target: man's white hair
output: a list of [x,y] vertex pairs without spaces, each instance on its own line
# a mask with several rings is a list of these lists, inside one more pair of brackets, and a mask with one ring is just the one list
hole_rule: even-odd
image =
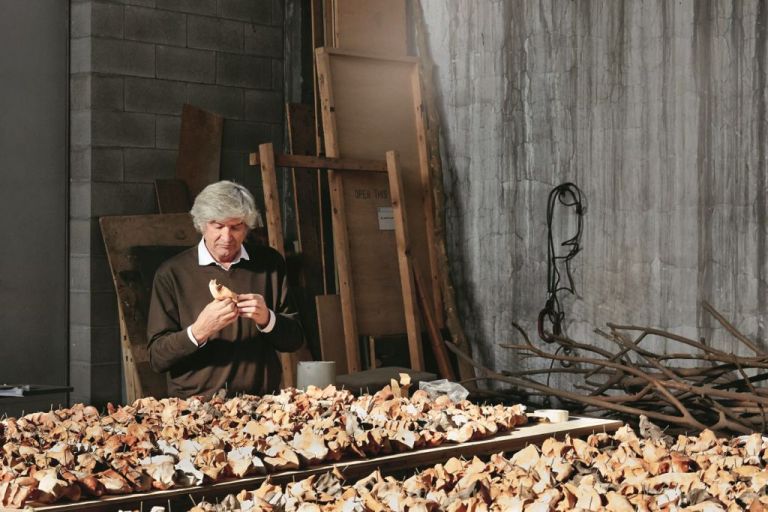
[[223,180],[207,186],[198,194],[190,211],[195,227],[202,234],[208,222],[215,221],[221,221],[233,218],[240,218],[251,229],[262,226],[261,215],[257,208],[252,194],[243,186],[231,181]]

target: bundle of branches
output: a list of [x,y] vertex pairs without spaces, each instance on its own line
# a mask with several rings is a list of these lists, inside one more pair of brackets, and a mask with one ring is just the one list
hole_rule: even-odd
[[[592,411],[611,411],[635,421],[643,414],[659,423],[689,431],[711,430],[722,433],[736,433],[765,432],[768,421],[768,387],[760,387],[760,383],[768,379],[768,353],[739,331],[706,301],[703,306],[739,344],[746,346],[754,355],[744,357],[734,354],[737,350],[726,352],[692,339],[659,329],[627,325],[608,324],[608,330],[594,331],[615,345],[615,351],[576,341],[563,336],[552,336],[561,347],[556,350],[547,350],[533,344],[524,330],[518,324],[513,324],[522,337],[522,343],[500,345],[528,357],[544,358],[548,364],[559,361],[559,367],[500,373],[483,366],[446,341],[452,352],[478,369],[478,379],[495,380],[561,400],[570,406]],[[541,383],[535,376],[555,372],[580,376],[576,391],[560,389]],[[667,340],[667,346],[680,345],[680,352],[658,354],[643,345],[644,340],[654,337]]]

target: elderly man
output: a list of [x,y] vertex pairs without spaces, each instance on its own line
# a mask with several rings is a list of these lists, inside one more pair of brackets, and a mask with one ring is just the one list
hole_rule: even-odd
[[[224,388],[229,395],[240,392],[261,394],[279,389],[281,370],[277,352],[297,351],[303,341],[303,333],[288,294],[285,264],[281,255],[269,247],[243,245],[249,229],[255,227],[258,214],[253,197],[245,187],[229,181],[221,181],[208,186],[196,197],[191,213],[195,227],[203,236],[198,245],[186,250],[162,264],[155,275],[148,320],[148,338],[151,367],[158,372],[168,372],[169,395],[183,397],[198,395],[210,396]],[[236,293],[235,298],[214,299],[208,285],[213,279]]]

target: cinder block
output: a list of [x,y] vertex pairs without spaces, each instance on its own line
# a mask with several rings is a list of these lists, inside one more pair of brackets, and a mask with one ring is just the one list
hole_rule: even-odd
[[167,114],[180,114],[186,98],[186,85],[182,82],[136,78],[125,78],[125,110],[133,112],[149,112]]
[[[284,22],[285,16],[285,0],[273,0],[272,11],[272,24],[278,26],[282,26]],[[309,7],[302,7],[303,8],[309,9]]]
[[177,155],[177,151],[173,150],[153,149],[124,149],[125,169],[125,182],[147,183],[153,184],[155,179],[172,179],[175,175],[175,170]]
[[271,63],[272,67],[272,89],[282,91],[284,87],[284,68],[282,60],[273,59]]
[[76,111],[87,110],[91,108],[91,84],[90,75],[86,74],[79,74],[70,76],[70,111]]
[[69,163],[70,169],[70,180],[75,181],[89,181],[91,178],[91,168],[92,164],[91,149],[88,145],[79,149],[70,149]]
[[175,11],[207,15],[215,16],[217,11],[217,0],[156,0],[156,7],[159,9],[163,9]]
[[88,182],[70,182],[70,218],[73,219],[88,220],[91,216],[91,184]]
[[73,74],[90,72],[92,65],[92,39],[89,37],[82,37],[84,38],[70,39],[70,73]]
[[156,147],[162,149],[178,149],[179,143],[181,121],[181,117],[169,116],[162,116],[158,115],[156,118]]
[[124,99],[123,78],[119,77],[109,77],[97,75],[91,76],[91,85],[90,90],[91,96],[90,101],[92,109],[103,110],[123,110],[124,106]]
[[114,292],[115,290],[110,271],[108,261],[106,256],[100,256],[90,255],[90,288],[91,292]]
[[187,47],[194,48],[235,52],[242,52],[243,48],[244,32],[244,27],[243,22],[237,21],[190,15],[188,18],[188,30]]
[[226,118],[230,118],[239,119],[243,117],[243,90],[238,88],[208,85],[189,84],[188,89],[188,103],[221,115]]
[[271,87],[272,83],[272,67],[269,59],[251,56],[217,53],[216,81],[218,84],[260,89],[267,89]]
[[[222,151],[221,164],[221,179],[235,179],[236,182],[244,175],[244,166],[247,165],[247,161],[244,157],[244,152],[238,151]],[[260,174],[257,168],[254,168],[252,172]]]
[[118,403],[122,401],[122,383],[121,364],[94,364],[91,368],[91,379],[92,383],[91,402],[95,407],[100,407],[109,402],[114,402]]
[[101,73],[149,77],[155,77],[155,49],[154,45],[140,42],[97,38],[92,38],[92,71]]
[[136,183],[93,183],[92,215],[96,217],[107,215],[127,215],[156,213],[157,209],[154,188],[154,184]]
[[115,3],[129,5],[135,5],[147,7],[155,7],[156,0],[113,0]]
[[110,364],[119,364],[121,359],[120,331],[119,326],[106,326],[104,327],[95,327],[91,328],[91,357],[90,361],[95,365]]
[[91,288],[91,281],[90,266],[91,257],[89,254],[83,255],[77,255],[71,254],[69,260],[69,287],[71,292],[88,292]]
[[283,31],[282,27],[275,27],[255,25],[248,25],[245,31],[245,53],[252,55],[263,56],[268,57],[283,58]]
[[109,182],[111,181],[118,182],[123,180],[124,172],[122,149],[102,148],[93,148],[91,152],[91,176],[92,180],[97,181]]
[[257,123],[231,120],[227,119],[224,123],[223,132],[222,148],[231,151],[252,151],[256,149],[258,145],[267,142],[271,142],[271,125],[264,123]]
[[70,11],[70,38],[74,39],[79,38],[86,37],[91,35],[91,2],[85,3],[72,3]]
[[70,385],[74,388],[70,395],[70,402],[77,403],[91,404],[91,367],[90,362],[84,361],[71,361],[69,365],[70,369]]
[[69,336],[70,340],[69,344],[70,356],[70,360],[73,363],[84,362],[88,363],[91,359],[91,328],[85,325],[70,325],[69,332]]
[[157,77],[166,79],[192,82],[213,83],[216,75],[216,65],[215,52],[163,46],[157,46]]
[[218,7],[219,17],[240,20],[252,23],[265,24],[270,24],[272,21],[272,0],[219,0]]
[[282,91],[245,90],[245,106],[246,120],[267,123],[283,123],[284,117],[284,104]]
[[186,15],[167,11],[137,7],[125,7],[125,39],[179,46],[186,46]]
[[93,2],[91,5],[91,18],[90,35],[117,38],[123,38],[124,34],[124,13],[125,7],[109,3]]
[[91,249],[92,223],[91,219],[70,219],[69,226],[69,236],[70,254],[77,254],[81,255],[86,254],[90,254]]
[[154,116],[149,114],[97,111],[93,111],[92,116],[92,145],[98,146],[143,147],[154,147],[155,129]]
[[91,141],[91,111],[78,111],[70,113],[70,143],[73,148],[81,148],[90,145]]
[[90,325],[91,321],[90,301],[91,301],[90,291],[70,291],[69,297],[70,303],[69,313],[70,325]]
[[91,291],[91,327],[105,327],[118,325],[119,321],[117,309],[116,296],[115,292],[97,292]]

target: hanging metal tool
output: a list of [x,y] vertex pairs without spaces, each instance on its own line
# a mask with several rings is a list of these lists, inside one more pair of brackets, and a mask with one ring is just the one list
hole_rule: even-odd
[[[570,262],[581,249],[580,244],[583,228],[583,218],[586,209],[581,191],[575,184],[568,182],[557,186],[549,194],[547,210],[548,246],[547,300],[544,307],[538,317],[538,332],[541,339],[548,343],[556,341],[556,336],[560,336],[563,332],[564,313],[557,294],[564,291],[575,294],[575,287],[570,266]],[[567,248],[567,252],[561,256],[556,253],[553,232],[553,223],[555,209],[558,203],[567,208],[574,208],[577,222],[577,229],[575,235],[561,243],[559,247]],[[562,269],[568,281],[561,285]],[[551,330],[547,329],[546,323],[551,324]]]

